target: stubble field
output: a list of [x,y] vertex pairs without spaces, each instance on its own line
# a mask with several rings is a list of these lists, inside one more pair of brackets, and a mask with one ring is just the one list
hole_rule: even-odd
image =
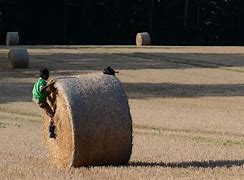
[[[244,47],[153,47],[137,48],[129,46],[27,46],[30,57],[30,67],[26,69],[9,69],[7,58],[8,49],[0,46],[0,147],[0,179],[147,179],[244,179],[244,51]],[[98,167],[62,169],[58,169],[49,162],[42,138],[42,133],[40,123],[41,110],[31,101],[31,92],[34,81],[38,76],[38,72],[41,67],[47,67],[51,72],[50,77],[78,75],[94,72],[101,72],[105,66],[110,66],[119,71],[118,77],[123,84],[129,101],[133,124],[133,151],[128,165],[116,167]]]

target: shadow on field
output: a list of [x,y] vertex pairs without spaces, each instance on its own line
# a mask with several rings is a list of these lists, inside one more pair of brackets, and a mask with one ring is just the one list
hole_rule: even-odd
[[[45,67],[51,70],[54,74],[56,73],[60,75],[72,74],[74,72],[78,73],[79,72],[90,70],[100,71],[107,66],[111,66],[118,70],[129,70],[152,69],[177,69],[200,68],[238,67],[244,67],[244,54],[228,54],[184,53],[157,53],[139,52],[127,53],[105,52],[72,53],[49,53],[51,54],[30,55],[29,68],[27,69],[12,69],[8,67],[8,61],[5,53],[0,53],[0,70],[1,74],[7,74],[11,77],[17,77],[25,75],[33,75],[33,73],[37,72],[40,68]],[[15,75],[19,72],[18,76]],[[236,70],[236,71],[240,72],[240,70]],[[0,76],[1,79],[4,76]],[[235,71],[233,68],[232,71]]]
[[[75,54],[71,53],[59,53],[34,55],[30,55],[29,69],[12,69],[8,67],[7,57],[5,53],[0,53],[0,84],[2,88],[1,93],[0,103],[13,102],[19,101],[26,102],[31,101],[31,92],[34,81],[33,79],[37,77],[40,68],[45,67],[50,70],[50,77],[55,76],[65,76],[82,74],[97,71],[102,72],[103,68],[107,66],[111,66],[117,70],[128,70],[151,69],[175,69],[198,68],[203,68],[208,67],[212,68],[225,67],[231,67],[233,66],[240,67],[244,66],[243,54],[223,54],[189,53],[142,53],[137,52],[133,53],[99,52],[93,53],[93,52]],[[233,84],[219,85],[215,84],[207,85],[177,84],[163,83],[124,83],[126,92],[129,98],[145,98],[168,97],[177,97],[181,98],[188,97],[211,96],[244,96],[244,85],[240,84]]]
[[[135,99],[160,98],[185,98],[208,97],[225,97],[244,96],[244,84],[223,84],[217,85],[219,84],[204,85],[182,84],[160,83],[123,83],[128,98]],[[2,87],[1,93],[0,104],[11,102],[30,102],[32,97],[32,89],[34,82],[22,82],[22,78],[16,78],[16,82],[0,82],[0,86]]]
[[[169,68],[171,64],[171,68],[168,69],[180,69],[200,67],[201,68],[209,68],[230,67],[243,67],[244,65],[244,55],[242,54],[224,54],[202,53],[161,53],[135,52],[136,53],[132,53],[122,54],[116,53],[117,55],[143,59],[150,60],[158,63],[159,62],[163,63],[164,62],[169,64]],[[159,67],[154,69],[163,69]]]
[[1,93],[0,104],[2,104],[12,102],[31,102],[32,100],[32,89],[33,85],[32,83],[22,82],[0,82],[1,89]]
[[244,84],[201,84],[197,85],[191,84],[183,84],[161,83],[123,83],[126,92],[129,98],[135,98],[133,99],[141,98],[139,99],[148,98],[157,98],[161,97],[170,98],[175,98],[173,97],[182,98],[207,97],[219,97],[224,96],[222,97],[240,96],[244,96]]
[[[69,75],[73,73],[81,73],[84,71],[102,71],[103,68],[107,66],[111,66],[118,70],[129,70],[152,69],[180,69],[197,68],[201,68],[238,67],[244,67],[244,54],[223,54],[189,53],[137,53],[139,52],[131,53],[113,53],[99,52],[95,53],[91,52],[92,53],[57,53],[34,55],[30,55],[29,68],[27,69],[12,69],[8,67],[8,63],[6,55],[0,53],[0,72],[4,74],[6,73],[9,77],[20,77],[28,75],[32,75],[37,72],[40,68],[45,67],[49,69],[52,73],[60,75]],[[15,74],[19,72],[18,76]],[[236,70],[236,71],[240,72],[240,70]],[[235,71],[233,68],[232,71]],[[3,76],[0,76],[1,79]]]
[[79,54],[65,53],[55,53],[47,55],[31,55],[31,63],[33,68],[39,67],[45,65],[46,67],[50,67],[54,70],[58,69],[58,70],[62,69],[77,70],[77,69],[84,70],[97,70],[102,69],[107,66],[111,66],[117,69],[123,70],[144,69],[176,69],[201,68],[208,68],[231,67],[244,67],[244,54],[217,54],[195,53],[149,53],[145,52],[125,53],[114,53],[98,52],[96,53],[83,53]]
[[130,162],[128,165],[128,166],[133,167],[154,167],[173,168],[222,168],[220,167],[230,168],[236,166],[240,166],[244,165],[244,160],[211,160],[209,161],[197,161],[181,162],[177,162],[165,163],[161,162],[157,163],[151,162]]

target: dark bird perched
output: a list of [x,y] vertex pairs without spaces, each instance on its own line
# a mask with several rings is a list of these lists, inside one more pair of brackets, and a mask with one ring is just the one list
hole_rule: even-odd
[[111,75],[115,76],[115,73],[119,73],[119,72],[114,70],[114,69],[109,66],[105,68],[104,67],[103,74]]

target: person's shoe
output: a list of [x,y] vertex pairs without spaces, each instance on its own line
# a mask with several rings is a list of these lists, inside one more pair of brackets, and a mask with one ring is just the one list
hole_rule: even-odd
[[49,125],[48,129],[49,133],[49,138],[56,138],[55,131],[54,133],[55,129],[55,125]]

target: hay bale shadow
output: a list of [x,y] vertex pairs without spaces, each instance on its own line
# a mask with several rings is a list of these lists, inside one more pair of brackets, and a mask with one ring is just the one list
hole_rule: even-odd
[[161,162],[141,162],[137,161],[135,162],[131,162],[126,166],[133,167],[155,167],[172,168],[212,168],[210,169],[217,168],[222,168],[222,167],[226,168],[230,168],[236,166],[243,166],[244,164],[244,160],[210,160],[208,161],[198,161],[180,162],[171,162],[167,163]]
[[129,98],[139,99],[154,98],[176,98],[174,97],[181,98],[185,98],[208,97],[225,97],[244,96],[244,84],[184,84],[164,83],[123,83],[124,86]]

